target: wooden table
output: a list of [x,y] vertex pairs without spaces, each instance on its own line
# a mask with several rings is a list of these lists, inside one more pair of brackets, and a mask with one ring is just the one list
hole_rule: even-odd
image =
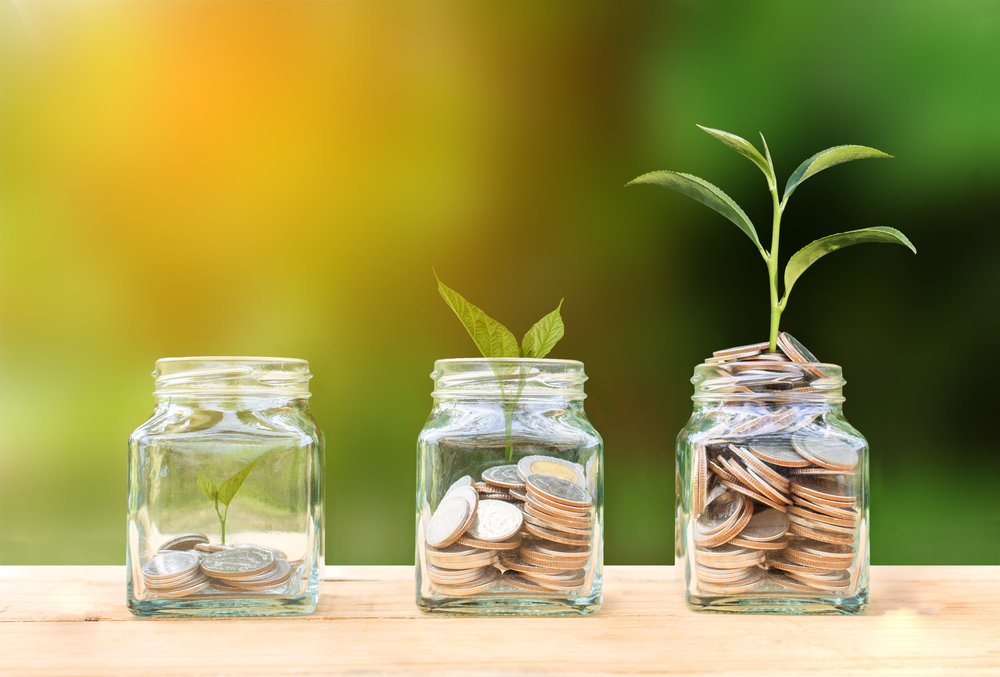
[[284,619],[180,620],[135,619],[124,608],[124,571],[122,567],[0,567],[0,675],[238,675],[405,674],[517,675],[606,673],[627,674],[654,673],[744,675],[827,673],[841,675],[1000,675],[1000,567],[873,567],[872,604],[867,614],[855,617],[794,617],[705,614],[688,611],[676,589],[673,567],[607,567],[604,607],[596,616],[573,618],[485,617],[444,617],[421,614],[414,605],[412,567],[328,567],[319,610],[307,617]]

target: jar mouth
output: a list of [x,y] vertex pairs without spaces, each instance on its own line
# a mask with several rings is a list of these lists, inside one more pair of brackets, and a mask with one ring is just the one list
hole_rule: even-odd
[[846,383],[840,366],[832,363],[777,362],[766,360],[747,360],[735,362],[696,365],[691,381],[695,388],[692,399],[696,401],[746,401],[834,403],[843,401],[842,388]]
[[196,357],[175,357],[158,359],[152,376],[155,380],[154,397],[168,397],[184,395],[255,394],[271,394],[298,397],[309,397],[308,382],[312,377],[307,360],[296,358],[241,356],[200,356]]
[[565,399],[581,400],[586,397],[582,386],[587,379],[582,362],[576,360],[525,358],[449,358],[435,361],[435,370],[430,375],[435,384],[432,396],[437,399],[467,398],[482,399],[557,397]]

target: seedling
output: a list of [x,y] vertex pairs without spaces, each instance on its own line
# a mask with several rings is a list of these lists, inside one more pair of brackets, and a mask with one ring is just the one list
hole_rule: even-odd
[[[485,358],[544,358],[564,335],[564,327],[560,314],[562,299],[556,309],[534,324],[524,336],[519,347],[516,337],[503,325],[490,317],[459,294],[442,283],[438,277],[438,290],[445,301],[458,317]],[[525,384],[527,374],[520,363],[496,361],[489,363],[499,383],[505,422],[505,449],[508,462],[512,460],[513,452],[511,438],[514,411]],[[503,379],[515,370],[519,370],[520,376],[516,393],[513,397],[507,397]]]
[[780,318],[786,307],[791,289],[802,273],[820,258],[833,251],[859,243],[891,243],[903,245],[916,253],[915,246],[899,231],[889,227],[871,227],[832,235],[816,240],[795,253],[787,263],[784,273],[784,294],[779,298],[778,273],[779,241],[781,218],[790,196],[801,183],[824,169],[849,161],[870,158],[888,158],[892,156],[872,148],[852,145],[836,146],[820,152],[803,162],[792,174],[786,183],[783,196],[779,199],[776,176],[766,141],[761,133],[764,150],[764,156],[750,143],[737,135],[700,126],[700,128],[752,161],[765,175],[773,201],[773,225],[770,251],[764,249],[759,240],[755,227],[741,208],[719,188],[704,180],[693,175],[670,171],[656,171],[642,175],[625,185],[648,184],[666,187],[686,195],[706,205],[730,220],[752,240],[767,265],[770,285],[770,351],[776,351]]
[[[199,471],[197,485],[209,498],[214,501],[215,509],[219,517],[221,525],[221,543],[225,545],[227,515],[229,507],[243,483],[259,461],[260,456],[224,482],[217,488],[213,481]],[[219,510],[222,503],[223,509]]]

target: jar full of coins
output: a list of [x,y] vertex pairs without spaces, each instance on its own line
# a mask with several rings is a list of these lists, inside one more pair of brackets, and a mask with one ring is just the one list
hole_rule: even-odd
[[677,484],[676,557],[687,602],[693,609],[769,613],[861,613],[867,608],[869,588],[868,511],[868,444],[844,417],[842,388],[845,383],[840,366],[821,363],[798,341],[786,333],[780,333],[775,353],[764,343],[718,351],[694,370],[693,414],[677,440]]
[[323,560],[324,441],[308,407],[310,371],[306,360],[251,357],[195,357],[158,359],[155,372],[155,406],[152,416],[131,434],[129,445],[127,551],[127,607],[138,616],[213,616],[292,615],[313,612],[318,602]]
[[422,610],[477,614],[585,614],[598,610],[602,601],[603,535],[603,442],[584,414],[584,364],[574,360],[482,358],[439,360],[434,367],[434,406],[418,440],[416,508],[416,601]]

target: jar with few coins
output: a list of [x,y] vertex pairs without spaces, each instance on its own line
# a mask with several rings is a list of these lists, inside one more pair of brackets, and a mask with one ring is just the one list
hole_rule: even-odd
[[252,357],[163,358],[156,363],[153,414],[129,438],[127,550],[127,608],[137,616],[273,616],[306,614],[316,609],[323,563],[324,439],[308,408],[310,371],[306,360]]
[[477,614],[521,614],[572,615],[596,612],[602,602],[603,550],[603,443],[584,412],[584,365],[578,361],[543,359],[480,359],[438,360],[434,369],[433,408],[418,440],[416,508],[416,602],[424,611]]
[[857,614],[867,609],[869,595],[868,484],[869,449],[865,438],[847,422],[843,410],[843,373],[838,365],[821,363],[790,335],[780,334],[777,352],[770,352],[766,343],[719,351],[694,370],[693,414],[677,439],[676,559],[686,601],[695,610],[795,614],[806,613]]

